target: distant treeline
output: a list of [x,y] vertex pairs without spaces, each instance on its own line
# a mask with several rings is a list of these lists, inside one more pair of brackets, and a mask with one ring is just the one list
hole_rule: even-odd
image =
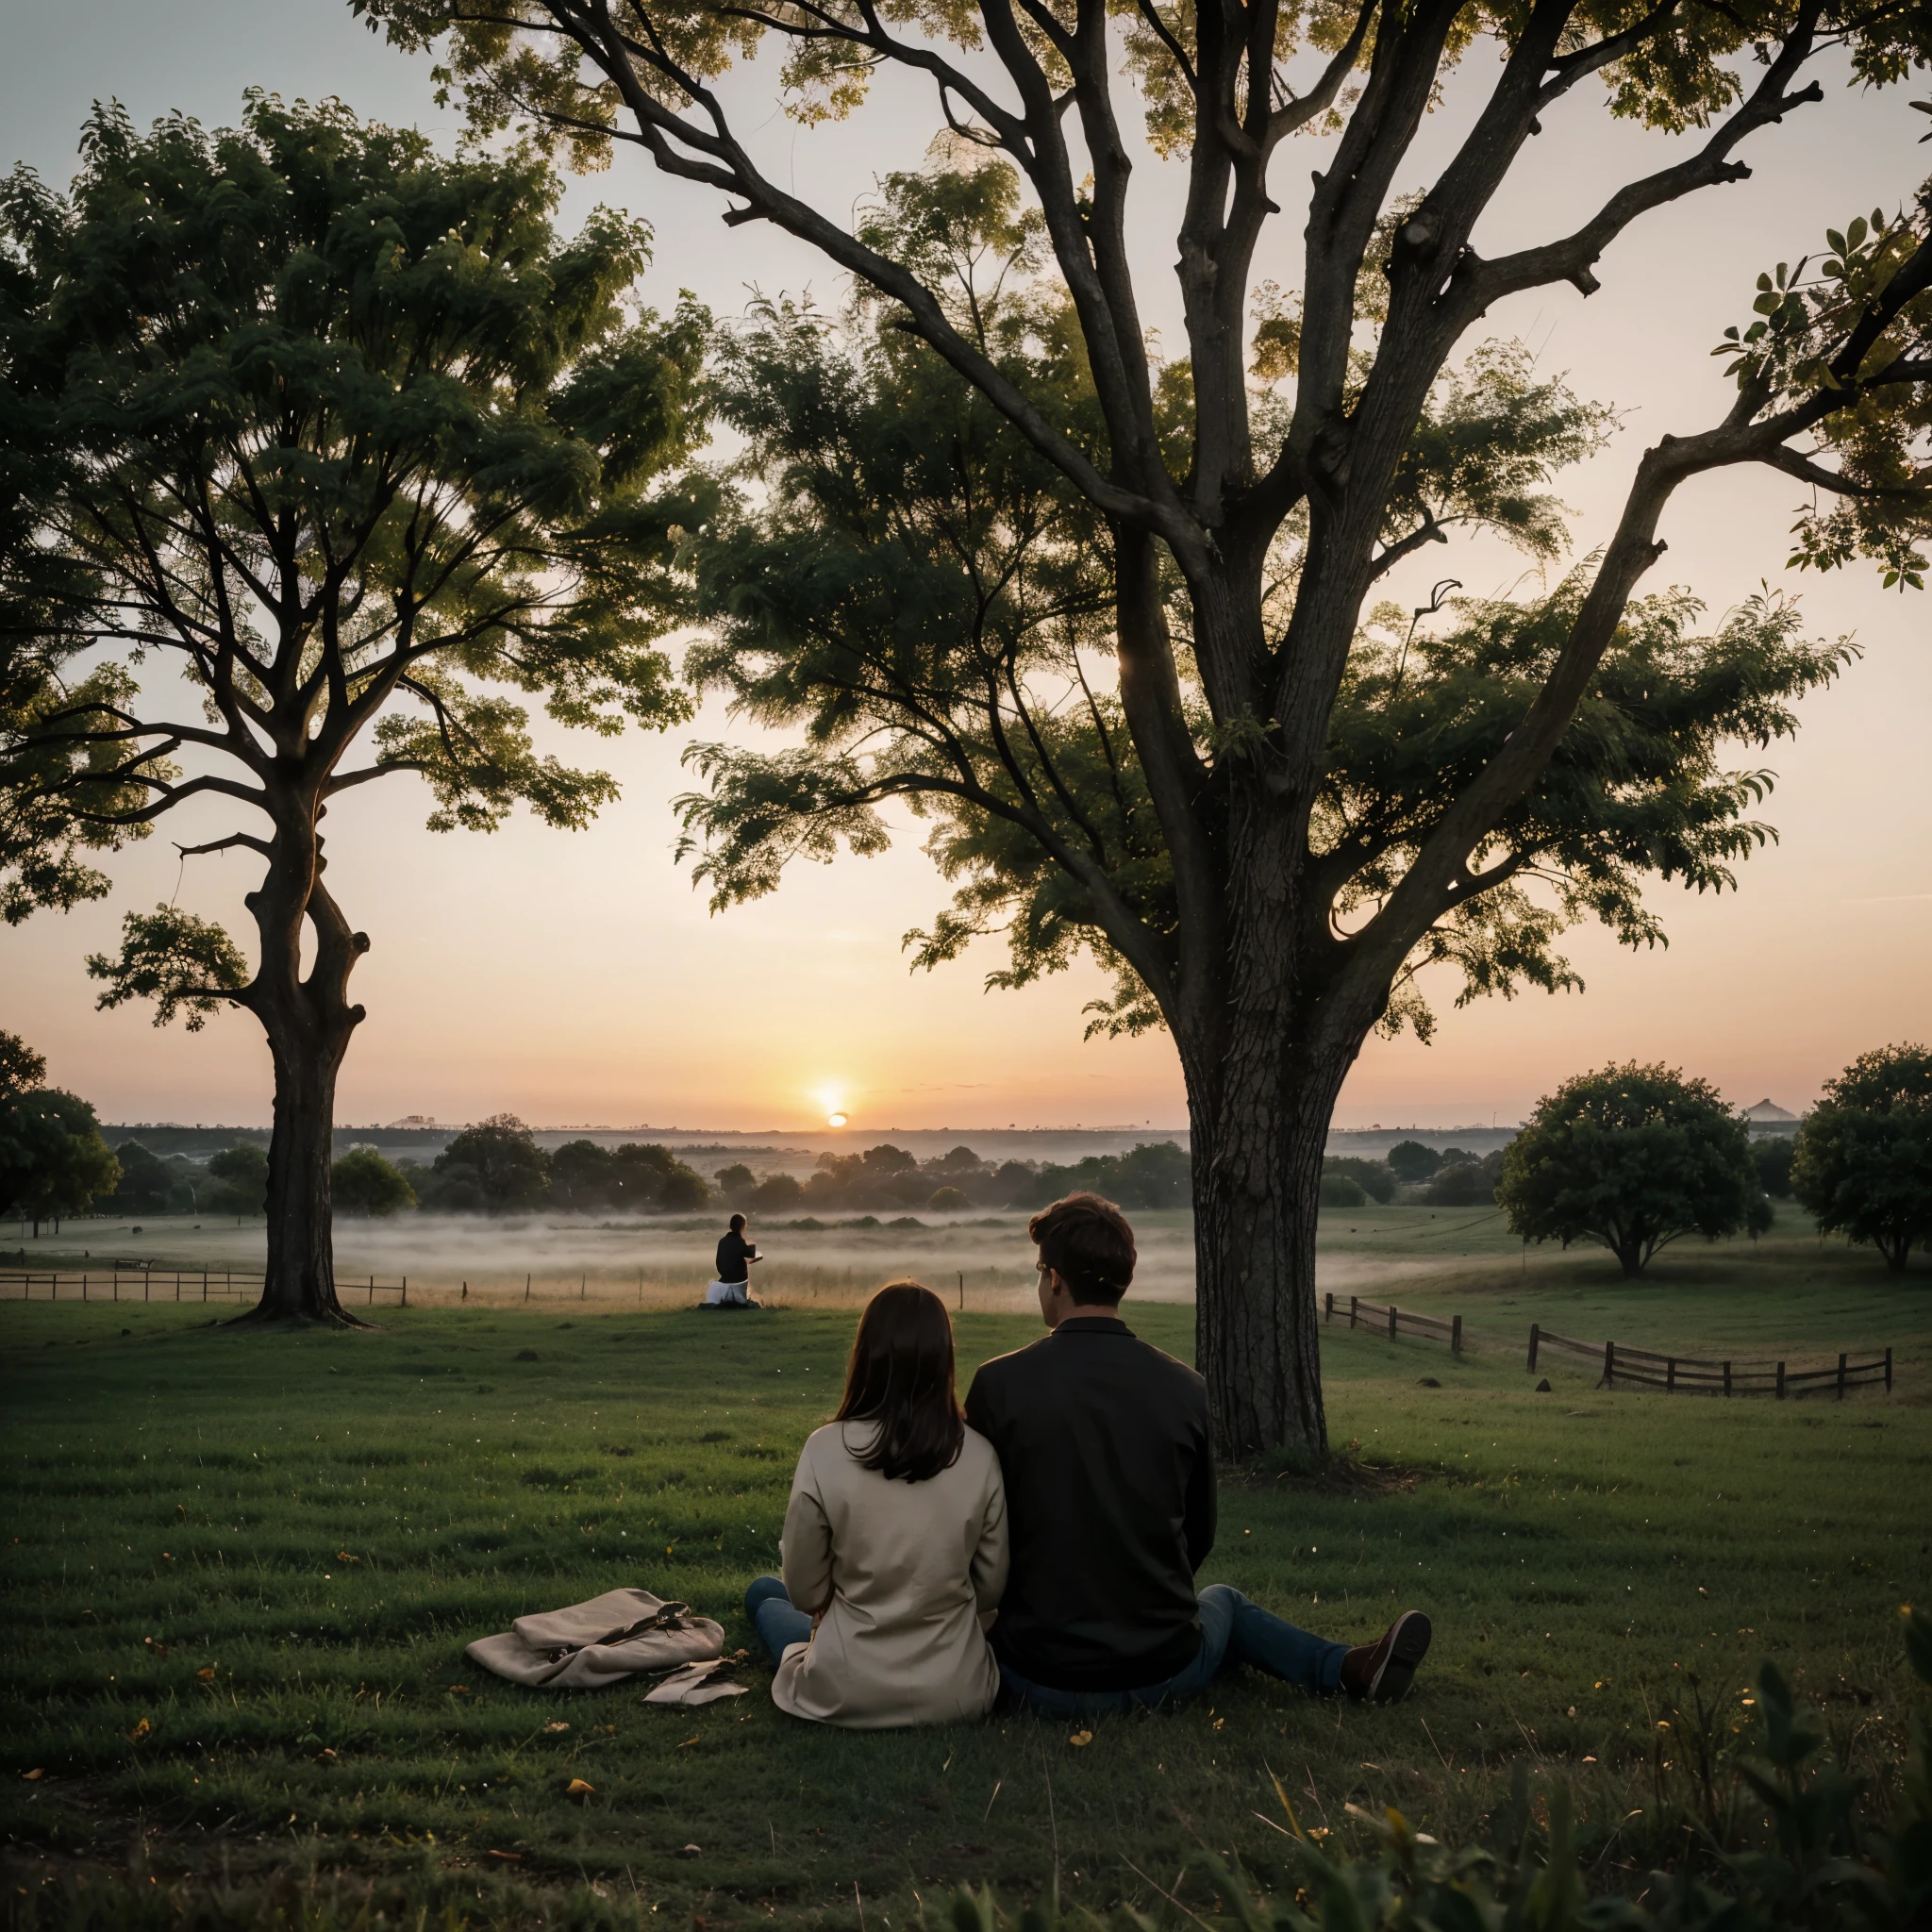
[[927,1162],[889,1142],[851,1155],[821,1154],[810,1175],[758,1171],[740,1159],[706,1177],[668,1146],[629,1142],[612,1149],[583,1138],[545,1151],[517,1118],[504,1114],[462,1131],[429,1163],[389,1161],[374,1147],[354,1148],[335,1164],[335,1201],[341,1212],[389,1214],[413,1207],[433,1213],[687,1213],[716,1206],[760,1215],[926,1210],[1032,1209],[1072,1191],[1091,1189],[1134,1209],[1185,1208],[1190,1201],[1190,1157],[1173,1141],[1137,1146],[1124,1153],[1094,1156],[1071,1164],[1014,1160],[989,1163],[964,1144]]

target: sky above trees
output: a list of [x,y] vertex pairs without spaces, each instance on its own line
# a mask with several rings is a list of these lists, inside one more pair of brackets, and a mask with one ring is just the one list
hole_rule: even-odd
[[[729,728],[708,710],[689,731],[599,747],[625,793],[589,831],[564,836],[521,818],[491,838],[391,836],[394,798],[346,797],[331,816],[334,877],[351,881],[376,943],[358,979],[372,1016],[340,1096],[341,1119],[474,1118],[507,1107],[542,1123],[805,1124],[838,1106],[859,1126],[1157,1123],[1182,1118],[1179,1074],[1166,1039],[1082,1043],[1080,1008],[1105,986],[1085,965],[1021,994],[980,992],[995,948],[929,974],[909,974],[898,941],[946,897],[913,837],[884,858],[798,871],[774,897],[714,919],[672,858],[681,745]],[[1737,759],[1780,774],[1765,812],[1783,842],[1742,867],[1740,893],[1702,900],[1655,889],[1672,948],[1634,956],[1583,928],[1566,945],[1589,990],[1446,1012],[1434,1045],[1372,1041],[1342,1096],[1337,1125],[1513,1120],[1568,1074],[1615,1058],[1681,1062],[1743,1104],[1765,1093],[1796,1108],[1860,1050],[1928,1030],[1922,961],[1932,950],[1931,815],[1918,741],[1932,708],[1932,625],[1923,599],[1882,594],[1870,573],[1799,583],[1815,634],[1857,633],[1865,660],[1803,708],[1799,740]],[[1900,92],[1874,105],[1840,90],[1807,123],[1753,143],[1754,180],[1667,212],[1605,258],[1598,295],[1541,295],[1487,321],[1626,417],[1607,457],[1562,480],[1583,549],[1604,537],[1638,449],[1666,429],[1699,427],[1724,397],[1723,366],[1705,356],[1724,325],[1746,318],[1754,275],[1874,197],[1909,192],[1932,163]],[[244,86],[344,98],[359,111],[456,134],[432,103],[426,66],[388,51],[330,0],[111,0],[79,35],[39,14],[15,22],[0,90],[6,152],[63,186],[90,102],[117,94],[140,123],[176,107],[214,125],[238,120]],[[225,1015],[195,1039],[152,1031],[138,1009],[96,1015],[81,957],[110,944],[122,909],[176,896],[177,858],[158,837],[112,861],[114,898],[0,934],[7,1023],[48,1054],[51,1078],[95,1100],[105,1119],[260,1120],[268,1108],[267,1058],[244,1016]],[[742,310],[752,287],[841,296],[824,265],[770,229],[724,229],[713,200],[620,155],[612,172],[572,184],[567,223],[604,200],[651,221],[658,238],[646,296],[663,309],[688,286],[724,316]],[[1781,571],[1794,488],[1769,475],[1723,478],[1681,494],[1663,527],[1672,549],[1655,580],[1688,584],[1719,611]],[[841,215],[887,167],[916,165],[931,126],[930,101],[908,88],[851,125],[803,132],[775,114],[760,133],[764,164]],[[1647,137],[1582,111],[1544,134],[1543,169],[1497,214],[1496,245],[1546,231],[1581,188],[1608,180]],[[1426,552],[1391,588],[1407,604],[1450,574],[1480,595],[1507,590],[1524,569],[1514,552],[1477,544]],[[1150,268],[1172,260],[1179,186],[1143,158],[1139,234]],[[250,881],[243,864],[200,859],[178,884],[181,906],[228,919]],[[1453,89],[1436,140],[1460,124]]]

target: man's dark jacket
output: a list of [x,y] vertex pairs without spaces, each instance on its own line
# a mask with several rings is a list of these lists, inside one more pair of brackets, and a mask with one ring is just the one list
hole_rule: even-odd
[[995,1447],[1006,1485],[1012,1568],[991,1639],[1000,1661],[1031,1682],[1067,1690],[1129,1689],[1162,1682],[1193,1660],[1200,1640],[1193,1573],[1213,1547],[1216,1494],[1206,1384],[1191,1369],[1138,1339],[1116,1316],[1096,1314],[1070,1317],[1039,1342],[980,1367],[966,1400],[967,1420]]

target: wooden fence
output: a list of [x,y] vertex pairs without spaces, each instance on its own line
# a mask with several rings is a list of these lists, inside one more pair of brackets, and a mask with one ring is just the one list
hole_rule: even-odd
[[[1349,1328],[1369,1327],[1381,1331],[1392,1342],[1405,1331],[1434,1340],[1446,1340],[1457,1356],[1462,1352],[1462,1318],[1458,1314],[1448,1321],[1400,1310],[1393,1305],[1378,1306],[1353,1295],[1347,1297],[1347,1313]],[[1338,1308],[1337,1296],[1331,1291],[1324,1296],[1324,1320],[1333,1321]]]
[[[265,1281],[260,1271],[200,1271],[123,1267],[83,1272],[0,1271],[0,1299],[34,1299],[121,1302],[240,1300],[258,1300]],[[372,1276],[365,1283],[338,1277],[338,1298],[349,1301],[358,1286],[365,1288],[365,1302],[372,1305],[378,1296],[395,1295],[407,1307],[408,1281],[382,1283]]]
[[1599,1388],[1632,1387],[1657,1389],[1664,1391],[1723,1395],[1773,1394],[1778,1399],[1833,1391],[1840,1400],[1849,1391],[1882,1386],[1889,1394],[1893,1385],[1892,1349],[1888,1346],[1881,1357],[1855,1362],[1847,1353],[1838,1355],[1835,1366],[1793,1368],[1785,1360],[1707,1359],[1664,1354],[1609,1341],[1595,1343],[1580,1341],[1531,1324],[1527,1367],[1534,1374],[1541,1351],[1553,1349],[1600,1364]]

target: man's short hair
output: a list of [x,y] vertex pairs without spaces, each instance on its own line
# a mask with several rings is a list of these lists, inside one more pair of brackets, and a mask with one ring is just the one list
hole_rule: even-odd
[[730,1217],[729,1225],[731,1232],[741,1232],[746,1224],[746,1217],[741,1213],[735,1213]]
[[1076,1305],[1113,1307],[1131,1284],[1138,1256],[1132,1229],[1119,1207],[1092,1192],[1071,1193],[1030,1219],[1027,1231],[1039,1249],[1041,1263],[1058,1273]]

